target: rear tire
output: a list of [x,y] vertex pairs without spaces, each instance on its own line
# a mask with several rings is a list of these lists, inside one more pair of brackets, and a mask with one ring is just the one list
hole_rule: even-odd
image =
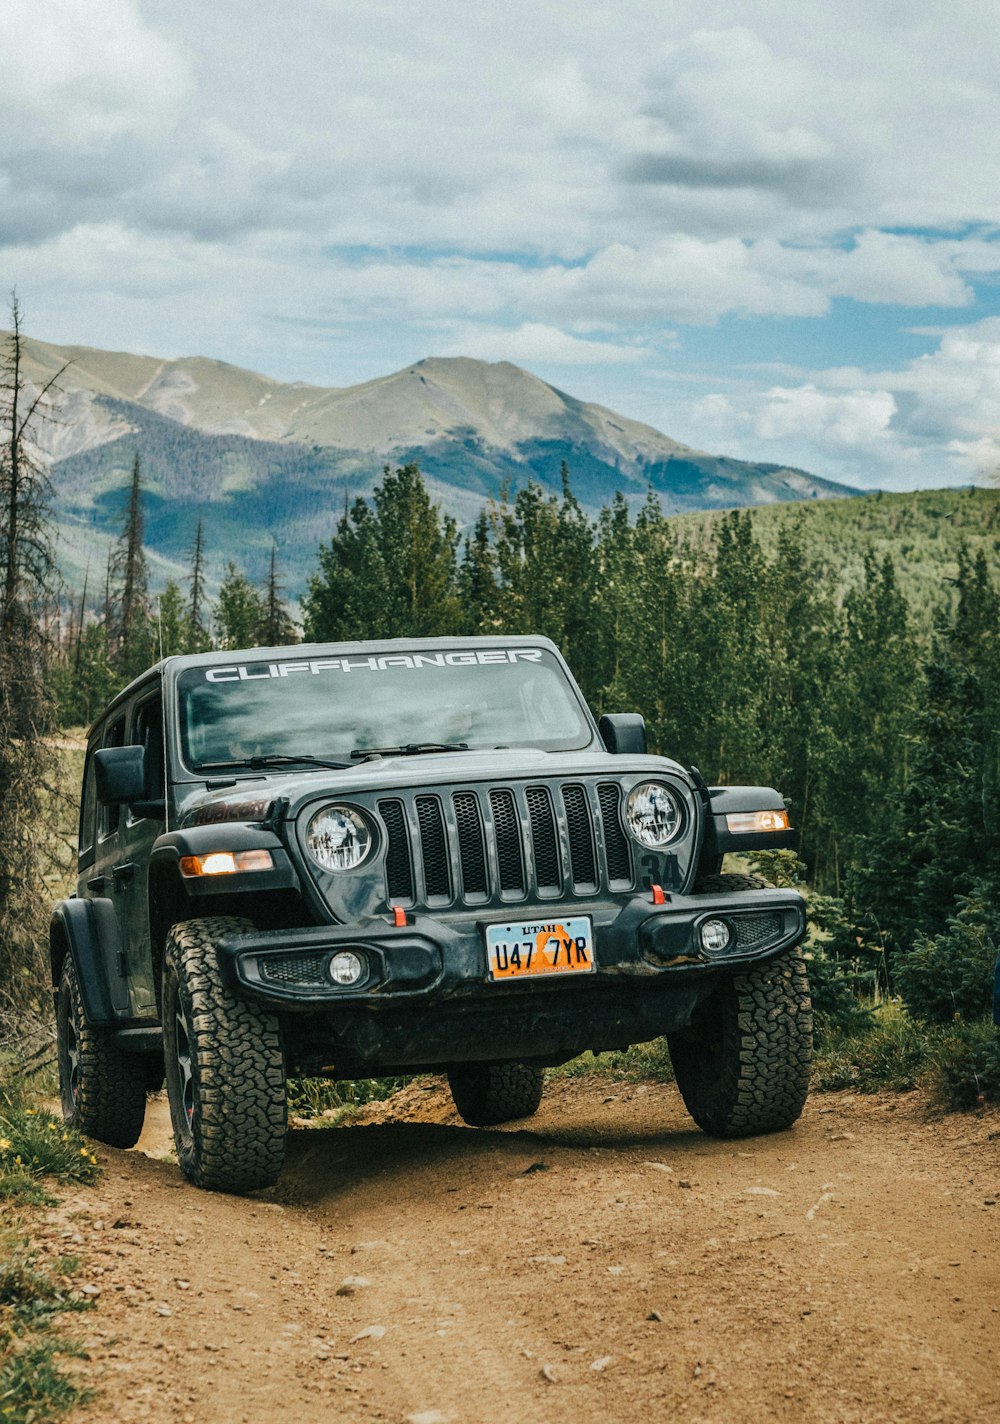
[[273,1185],[283,1166],[287,1127],[285,1060],[277,1016],[234,996],[222,982],[215,946],[224,935],[252,930],[251,922],[237,917],[212,917],[181,922],[171,929],[165,948],[163,975],[163,1010],[166,1080],[177,1154],[183,1174],[197,1186],[240,1194]]
[[542,1098],[544,1074],[542,1069],[523,1063],[507,1062],[496,1064],[471,1063],[453,1066],[448,1073],[449,1086],[456,1108],[464,1121],[471,1126],[492,1126],[533,1115],[537,1111]]
[[126,1148],[134,1146],[141,1134],[145,1115],[146,1087],[144,1064],[138,1057],[120,1052],[114,1043],[111,1030],[87,1023],[76,967],[71,955],[67,954],[62,970],[57,1005],[57,1047],[62,1113],[65,1122],[90,1137],[113,1147]]
[[808,1093],[812,1045],[812,1013],[805,964],[798,948],[725,980],[700,1007],[690,1027],[667,1036],[678,1088],[694,1121],[708,1134],[729,1139],[788,1129],[800,1115]]

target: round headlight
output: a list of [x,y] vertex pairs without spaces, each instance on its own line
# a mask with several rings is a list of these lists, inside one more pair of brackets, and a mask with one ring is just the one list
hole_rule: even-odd
[[676,837],[681,827],[682,816],[680,804],[674,795],[662,784],[649,782],[638,785],[629,793],[625,808],[625,822],[630,834],[642,845],[653,848],[663,847]]
[[360,865],[367,857],[372,845],[371,833],[365,821],[359,813],[349,806],[331,805],[323,808],[312,817],[307,828],[305,840],[310,855],[324,869],[330,871],[350,870]]

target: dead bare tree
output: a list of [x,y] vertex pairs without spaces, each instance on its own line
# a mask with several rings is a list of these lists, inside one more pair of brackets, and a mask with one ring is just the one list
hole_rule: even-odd
[[15,294],[10,304],[11,329],[0,362],[0,1014],[5,1017],[41,1002],[44,992],[44,946],[49,884],[67,848],[58,828],[61,794],[56,784],[56,753],[51,742],[53,706],[47,679],[51,650],[46,626],[59,579],[50,537],[50,484],[33,436],[65,367],[38,387],[26,380],[23,315]]

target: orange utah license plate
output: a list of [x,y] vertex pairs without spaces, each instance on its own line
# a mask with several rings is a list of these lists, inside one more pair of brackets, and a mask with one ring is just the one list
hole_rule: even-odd
[[595,972],[592,923],[588,917],[568,917],[543,923],[524,922],[486,926],[486,942],[489,979],[493,981],[524,977]]

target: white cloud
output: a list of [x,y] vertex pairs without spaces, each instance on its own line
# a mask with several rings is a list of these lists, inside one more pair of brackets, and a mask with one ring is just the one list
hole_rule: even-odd
[[74,150],[89,150],[127,135],[149,135],[172,121],[190,88],[188,64],[176,46],[146,25],[134,0],[6,0],[0,12],[0,53],[3,57],[3,84],[0,90],[0,113],[19,116],[19,126],[10,137],[12,143],[24,143],[24,118],[31,116],[52,146],[57,142]]
[[509,329],[485,326],[464,326],[454,333],[443,354],[471,356],[490,361],[504,360],[527,366],[576,366],[631,365],[641,362],[649,353],[643,348],[584,338],[542,323],[526,322],[517,327]]

